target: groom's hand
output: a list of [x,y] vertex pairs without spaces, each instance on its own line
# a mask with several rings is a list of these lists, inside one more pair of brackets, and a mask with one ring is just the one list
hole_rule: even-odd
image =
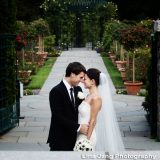
[[80,133],[87,135],[89,126],[88,124],[81,124],[80,131]]

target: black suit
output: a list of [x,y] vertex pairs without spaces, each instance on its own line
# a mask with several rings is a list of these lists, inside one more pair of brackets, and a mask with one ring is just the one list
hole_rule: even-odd
[[78,107],[82,100],[78,99],[77,96],[78,91],[82,91],[80,87],[76,87],[74,88],[75,100],[76,107],[75,108],[71,102],[70,97],[69,95],[66,87],[62,81],[50,91],[50,95],[49,96],[51,112],[52,113],[51,117],[51,121],[49,135],[47,143],[49,143],[51,150],[60,151],[72,151],[75,144],[77,133],[78,127],[79,129],[78,118]]

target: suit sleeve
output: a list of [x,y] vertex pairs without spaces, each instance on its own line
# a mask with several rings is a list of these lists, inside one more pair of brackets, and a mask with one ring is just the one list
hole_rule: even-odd
[[61,92],[57,90],[53,89],[50,93],[49,98],[51,110],[52,116],[53,119],[56,124],[61,126],[62,127],[63,127],[68,131],[72,133],[78,132],[77,131],[79,127],[79,124],[76,123],[72,121],[65,117],[63,113],[64,113],[64,106],[65,108],[63,101],[63,96]]

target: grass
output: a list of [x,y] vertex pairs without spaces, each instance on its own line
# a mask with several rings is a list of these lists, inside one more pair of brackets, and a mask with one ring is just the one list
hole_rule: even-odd
[[56,61],[56,57],[50,57],[52,58],[48,58],[48,59],[45,63],[45,65],[40,68],[39,69],[37,73],[35,74],[37,75],[32,75],[31,78],[32,79],[30,83],[25,87],[28,89],[41,89],[50,72],[55,61]]
[[115,87],[115,88],[119,89],[117,88],[124,88],[124,86],[120,73],[117,69],[117,67],[113,65],[113,64],[109,58],[109,57],[104,56],[106,57],[104,57],[102,56],[103,61],[111,78],[113,83]]

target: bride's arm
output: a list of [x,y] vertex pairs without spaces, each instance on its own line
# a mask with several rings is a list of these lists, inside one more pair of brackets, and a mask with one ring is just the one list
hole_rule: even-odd
[[96,120],[98,113],[101,108],[101,99],[100,98],[96,98],[92,100],[91,105],[91,114],[90,118],[89,127],[87,135],[87,139],[90,139],[91,136],[94,128],[96,124]]

